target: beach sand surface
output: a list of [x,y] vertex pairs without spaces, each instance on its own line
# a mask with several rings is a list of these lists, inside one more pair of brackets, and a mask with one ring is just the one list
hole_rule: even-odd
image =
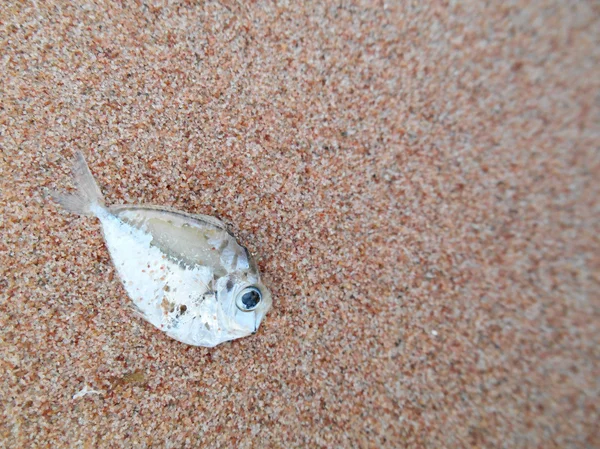
[[[600,12],[597,2],[519,1],[507,2],[455,1],[357,2],[159,2],[3,2],[0,8],[0,353],[0,446],[8,448],[318,448],[598,448],[600,253],[599,226],[600,164]],[[68,215],[47,197],[49,190],[71,190],[70,167],[74,152],[82,150],[109,203],[152,203],[220,217],[255,255],[275,304],[256,335],[210,349],[179,344],[131,313],[95,218]]]

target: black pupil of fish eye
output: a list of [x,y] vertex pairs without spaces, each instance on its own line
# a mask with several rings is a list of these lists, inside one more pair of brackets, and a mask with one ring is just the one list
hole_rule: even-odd
[[255,290],[251,290],[243,294],[241,300],[244,305],[246,309],[251,309],[253,308],[260,302],[261,298],[260,294]]

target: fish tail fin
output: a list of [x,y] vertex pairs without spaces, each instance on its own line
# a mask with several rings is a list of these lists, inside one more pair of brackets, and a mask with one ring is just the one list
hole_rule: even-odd
[[76,151],[73,167],[73,180],[77,189],[77,193],[69,194],[55,191],[51,193],[52,197],[68,211],[74,213],[82,215],[94,215],[94,206],[104,207],[104,198],[88,166],[82,153]]

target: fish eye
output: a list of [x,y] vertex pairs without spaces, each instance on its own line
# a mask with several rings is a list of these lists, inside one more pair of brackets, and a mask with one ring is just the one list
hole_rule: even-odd
[[247,287],[239,294],[236,300],[236,305],[240,310],[245,311],[251,311],[257,308],[260,303],[262,299],[262,295],[259,289],[255,287]]

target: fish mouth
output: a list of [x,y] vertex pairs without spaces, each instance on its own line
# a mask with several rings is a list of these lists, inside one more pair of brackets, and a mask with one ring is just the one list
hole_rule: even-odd
[[257,329],[260,322],[257,319],[257,315],[254,311],[246,312],[238,310],[236,314],[235,320],[240,327],[247,335],[251,333],[255,333]]
[[264,317],[265,317],[268,310],[261,310],[255,312],[254,321],[254,329],[253,334],[257,333]]

